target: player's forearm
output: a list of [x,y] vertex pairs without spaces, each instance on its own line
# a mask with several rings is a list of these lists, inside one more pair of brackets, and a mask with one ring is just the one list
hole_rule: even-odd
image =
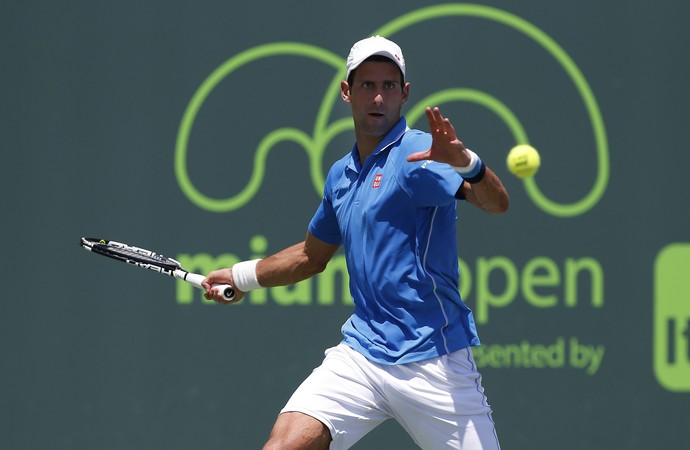
[[486,172],[481,181],[472,184],[466,183],[465,196],[471,203],[485,211],[492,214],[503,213],[507,211],[509,204],[509,197],[505,189],[500,180],[491,169],[487,167]]
[[327,261],[319,261],[309,257],[305,250],[305,243],[303,242],[287,248],[260,261],[256,268],[258,281],[263,287],[282,286],[293,284],[308,278],[324,270],[326,265]]

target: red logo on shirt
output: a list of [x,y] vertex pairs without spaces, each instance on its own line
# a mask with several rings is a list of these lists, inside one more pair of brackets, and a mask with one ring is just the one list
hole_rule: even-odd
[[372,188],[379,188],[381,184],[382,174],[376,174],[373,182]]

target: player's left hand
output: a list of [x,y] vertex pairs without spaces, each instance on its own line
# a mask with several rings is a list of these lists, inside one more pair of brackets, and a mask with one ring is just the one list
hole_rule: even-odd
[[458,167],[462,167],[467,166],[470,162],[470,156],[464,145],[458,138],[454,128],[449,119],[443,117],[438,107],[431,108],[427,107],[425,111],[432,137],[432,145],[427,151],[414,153],[407,157],[408,162],[431,160],[446,163]]

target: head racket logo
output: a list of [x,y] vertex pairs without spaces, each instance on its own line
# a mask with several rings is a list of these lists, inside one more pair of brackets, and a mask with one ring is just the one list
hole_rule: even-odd
[[[353,130],[351,117],[331,121],[334,103],[339,97],[339,84],[345,74],[345,60],[339,55],[314,45],[294,42],[275,42],[248,49],[227,60],[211,73],[194,94],[185,111],[178,131],[174,161],[176,178],[181,189],[187,198],[201,209],[214,212],[227,212],[239,209],[251,201],[263,184],[267,158],[272,148],[281,143],[289,142],[301,146],[308,155],[310,178],[317,197],[321,195],[325,175],[322,168],[324,154],[330,142],[338,135]],[[253,168],[249,181],[240,191],[226,198],[213,198],[203,193],[194,185],[187,168],[190,137],[197,117],[206,100],[220,83],[239,69],[256,61],[277,56],[291,56],[313,59],[333,68],[335,74],[317,110],[316,121],[311,134],[296,128],[280,128],[272,131],[261,139],[254,153]],[[527,195],[536,206],[548,214],[561,217],[573,217],[585,213],[598,203],[606,189],[609,176],[609,158],[606,132],[597,102],[584,76],[570,56],[546,33],[520,17],[502,10],[480,5],[458,3],[425,7],[400,16],[371,33],[395,38],[395,34],[416,24],[446,18],[470,18],[486,20],[510,28],[532,40],[559,64],[575,87],[588,115],[595,145],[596,159],[596,174],[592,185],[583,197],[569,203],[556,202],[539,190],[536,178],[525,178],[523,184]],[[469,102],[485,108],[499,118],[508,129],[515,144],[530,144],[530,139],[517,116],[507,105],[488,93],[467,87],[449,87],[423,98],[409,108],[405,115],[411,127],[424,116],[424,107],[430,104],[441,106],[453,102]],[[548,149],[542,149],[544,154],[548,154]]]

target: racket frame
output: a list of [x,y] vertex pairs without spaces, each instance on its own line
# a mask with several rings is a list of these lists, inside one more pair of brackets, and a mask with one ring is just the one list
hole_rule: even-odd
[[[183,269],[179,261],[176,260],[150,250],[115,241],[97,238],[82,237],[80,241],[80,245],[91,252],[146,269],[177,278],[187,282],[200,289],[204,289],[201,282],[206,278],[202,275],[190,272]],[[212,287],[222,290],[224,299],[231,302],[235,297],[235,291],[230,285],[215,285]]]

